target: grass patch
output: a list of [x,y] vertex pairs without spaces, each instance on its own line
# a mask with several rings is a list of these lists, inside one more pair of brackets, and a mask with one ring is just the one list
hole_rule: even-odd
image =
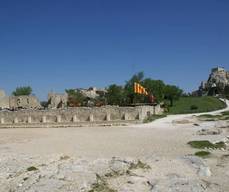
[[223,115],[229,116],[229,111],[225,111],[225,112],[220,113]]
[[91,189],[87,192],[117,192],[117,190],[111,189],[108,184],[106,180],[101,177],[100,175],[96,174],[96,182],[92,184]]
[[216,121],[218,119],[204,119],[204,121]]
[[138,160],[137,162],[131,162],[129,165],[127,170],[125,171],[117,171],[111,170],[111,171],[107,173],[102,176],[96,174],[96,182],[91,185],[91,189],[87,192],[117,192],[117,190],[115,190],[109,187],[109,185],[107,181],[108,179],[120,177],[124,175],[135,176],[136,176],[135,174],[131,172],[131,170],[140,169],[151,169],[151,167],[145,163],[141,162],[143,161]]
[[162,118],[166,117],[166,115],[164,114],[160,115],[151,115],[145,118],[143,122],[144,123],[148,123],[156,120]]
[[201,120],[206,121],[210,121],[225,120],[229,120],[229,117],[228,112],[222,112],[221,115],[214,115],[206,114],[200,115],[197,117]]
[[37,171],[39,169],[33,166],[30,167],[29,168],[28,166],[27,171]]
[[226,149],[226,144],[223,142],[217,142],[216,144],[215,142],[215,147],[220,149],[224,148],[222,149]]
[[104,176],[107,178],[114,178],[122,176],[126,173],[125,172],[117,171],[112,170],[112,171],[105,174]]
[[217,98],[213,97],[206,96],[202,97],[182,97],[178,100],[174,102],[174,106],[169,108],[169,114],[179,114],[196,113],[213,111],[225,108],[226,106],[226,104]]
[[213,149],[219,149],[224,148],[225,150],[226,146],[224,142],[219,142],[214,144],[206,140],[202,140],[200,141],[192,141],[188,142],[189,145],[194,148],[201,149],[206,149],[204,148]]
[[202,158],[206,158],[206,157],[210,156],[211,153],[207,151],[199,151],[195,153],[195,155]]
[[25,177],[24,179],[23,177],[23,181],[25,181],[29,179],[29,177]]
[[203,118],[214,118],[220,116],[218,115],[205,114],[201,114],[203,115],[199,115],[198,117]]
[[139,159],[137,163],[132,163],[134,162],[131,163],[129,168],[130,170],[137,169],[151,169],[151,167],[145,163],[144,163],[141,161]]

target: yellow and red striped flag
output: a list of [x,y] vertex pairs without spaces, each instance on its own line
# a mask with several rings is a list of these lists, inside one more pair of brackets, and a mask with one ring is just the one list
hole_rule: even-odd
[[148,93],[145,88],[138,83],[135,82],[134,85],[134,93],[146,95],[148,95]]

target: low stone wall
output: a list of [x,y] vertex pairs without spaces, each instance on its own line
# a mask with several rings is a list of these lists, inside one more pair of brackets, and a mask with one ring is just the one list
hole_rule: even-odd
[[50,125],[50,127],[55,127],[85,125],[85,126],[93,124],[117,124],[121,124],[127,122],[131,122],[135,123],[137,122],[141,122],[148,116],[154,114],[161,114],[162,110],[159,105],[157,106],[148,106],[126,107],[111,106],[97,107],[82,107],[63,109],[41,110],[23,110],[11,112],[12,111],[0,111],[0,127],[18,127],[22,126],[29,127],[34,127],[35,125],[39,127],[46,126]]

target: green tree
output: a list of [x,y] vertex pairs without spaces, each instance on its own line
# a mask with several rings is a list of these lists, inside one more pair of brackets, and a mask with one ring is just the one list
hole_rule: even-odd
[[179,87],[172,85],[166,85],[164,89],[165,99],[168,99],[170,102],[170,106],[173,106],[174,100],[175,100],[179,99],[183,92],[184,91],[179,88]]
[[136,82],[142,84],[142,83],[144,79],[144,73],[142,72],[140,72],[132,76],[130,80],[126,81],[125,88],[124,86],[126,96],[127,96],[126,100],[127,104],[136,103],[143,103],[145,101],[145,97],[144,95],[136,94],[134,92],[134,83]]
[[24,86],[20,87],[17,87],[15,91],[12,92],[12,95],[16,96],[31,95],[32,91],[32,88],[29,86]]
[[125,94],[124,90],[122,86],[119,86],[115,84],[110,85],[107,89],[107,92],[105,96],[106,98],[107,103],[110,105],[123,105],[125,102],[126,97]]
[[153,80],[149,78],[148,78],[143,81],[143,85],[147,90],[149,93],[150,94],[155,96],[157,101],[157,102],[161,102],[164,98],[164,93],[165,85],[163,81],[159,80]]
[[66,89],[65,91],[68,95],[68,105],[71,106],[78,106],[83,105],[86,99],[86,97],[81,93],[80,92],[80,91],[72,89]]

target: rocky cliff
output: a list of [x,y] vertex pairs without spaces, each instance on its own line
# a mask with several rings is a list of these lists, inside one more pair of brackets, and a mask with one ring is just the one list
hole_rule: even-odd
[[199,95],[210,95],[225,94],[225,93],[229,86],[229,71],[227,71],[223,68],[219,67],[212,69],[208,79],[209,80],[201,82],[201,84],[198,91]]

